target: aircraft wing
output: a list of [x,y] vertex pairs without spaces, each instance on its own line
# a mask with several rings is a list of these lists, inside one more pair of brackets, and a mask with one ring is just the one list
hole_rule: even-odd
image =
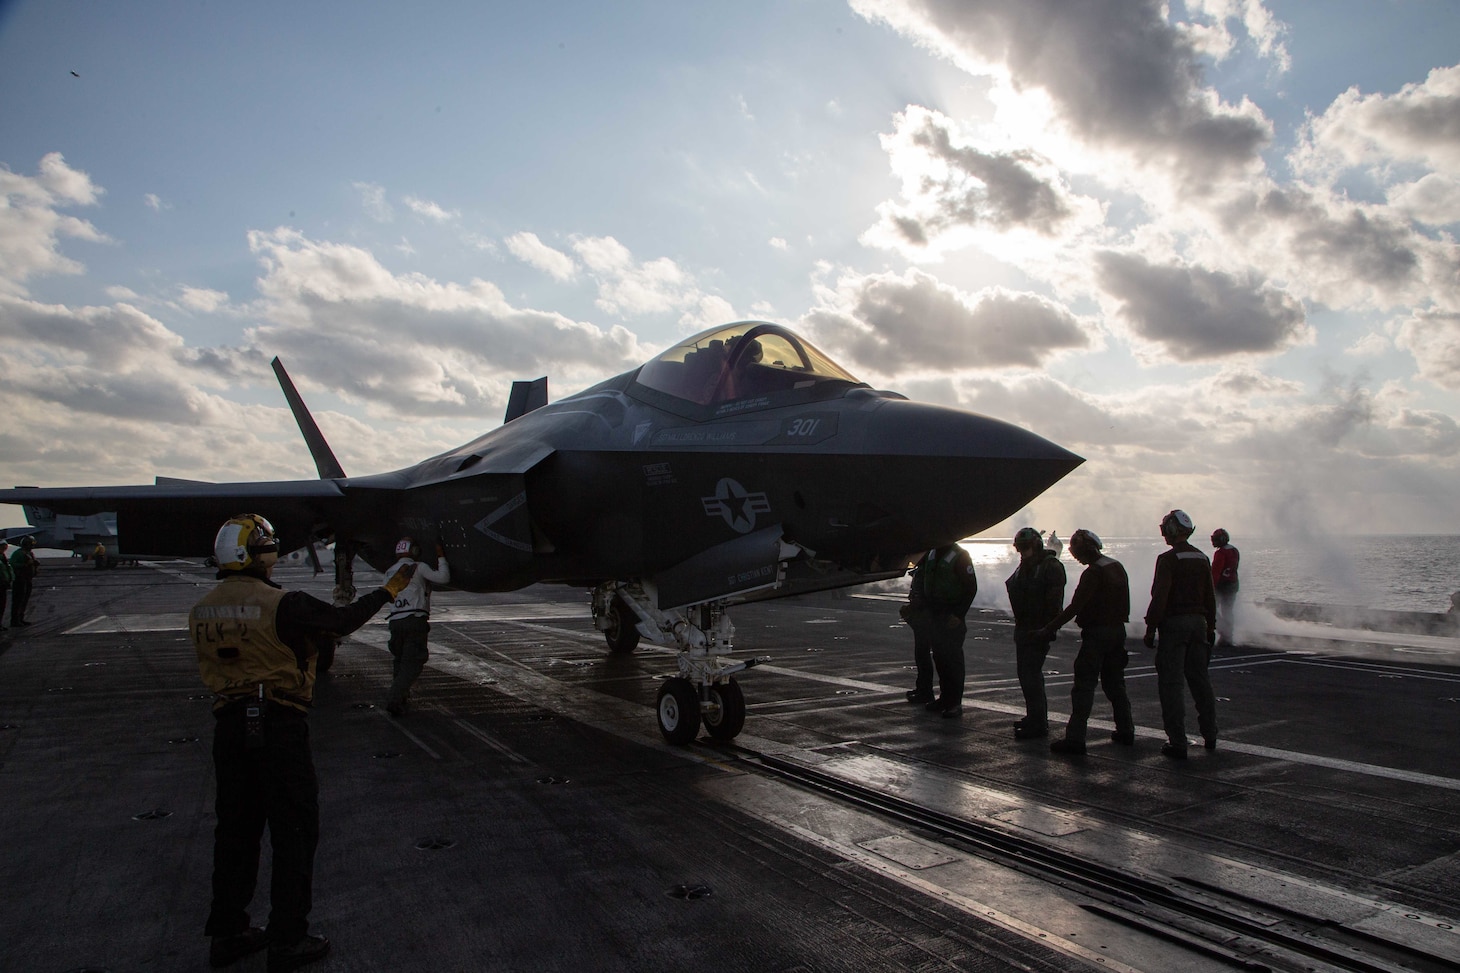
[[125,556],[157,557],[164,556],[201,557],[211,552],[211,544],[220,524],[230,517],[247,511],[261,514],[273,523],[286,550],[301,547],[345,512],[347,503],[362,499],[361,494],[391,494],[395,491],[376,488],[352,489],[347,481],[319,480],[225,483],[209,483],[171,480],[152,485],[53,488],[21,487],[0,491],[0,503],[34,505],[60,513],[85,515],[113,511],[117,516],[120,553]]

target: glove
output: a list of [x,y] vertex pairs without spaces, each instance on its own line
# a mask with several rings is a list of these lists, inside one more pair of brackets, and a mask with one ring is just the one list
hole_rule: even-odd
[[1156,633],[1154,629],[1148,627],[1144,633],[1143,643],[1147,649],[1154,649],[1156,645]]
[[438,542],[435,547],[436,556],[438,560],[444,558],[445,552],[444,547]]
[[382,586],[387,592],[393,601],[409,584],[413,577],[416,570],[416,563],[411,563],[401,567],[395,574],[388,578]]
[[899,617],[905,621],[909,621],[912,613],[912,607],[908,604],[904,604],[899,609]]
[[1208,631],[1206,637],[1206,643],[1209,648],[1215,646],[1216,639],[1216,635],[1215,631]]

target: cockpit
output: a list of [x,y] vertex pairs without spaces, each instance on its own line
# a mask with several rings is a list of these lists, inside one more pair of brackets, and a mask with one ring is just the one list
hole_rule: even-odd
[[641,368],[635,381],[642,386],[697,405],[714,407],[734,401],[767,398],[766,405],[783,398],[780,394],[804,390],[823,393],[863,384],[813,346],[784,327],[764,322],[741,322],[702,332],[663,352]]

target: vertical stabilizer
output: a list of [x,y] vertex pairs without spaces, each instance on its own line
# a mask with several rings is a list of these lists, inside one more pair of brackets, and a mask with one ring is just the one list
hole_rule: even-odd
[[284,368],[280,359],[275,356],[271,364],[298,425],[313,458],[321,479],[345,478],[345,474]]
[[548,401],[547,376],[530,381],[514,381],[512,387],[504,420],[504,425],[529,412],[546,405]]

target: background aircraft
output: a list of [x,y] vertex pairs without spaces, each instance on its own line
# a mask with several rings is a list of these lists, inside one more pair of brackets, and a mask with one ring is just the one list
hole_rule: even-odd
[[27,535],[33,537],[38,548],[66,550],[83,557],[91,557],[98,543],[103,544],[109,558],[114,559],[118,557],[117,515],[110,511],[85,515],[59,514],[47,508],[27,504],[22,507],[29,526],[0,529],[0,537],[14,544]]
[[319,470],[320,480],[212,484],[165,479],[154,485],[0,490],[0,503],[41,504],[66,514],[116,510],[124,556],[204,555],[220,523],[241,511],[257,512],[272,521],[287,547],[333,538],[338,599],[353,598],[352,559],[356,554],[378,570],[392,564],[394,543],[404,533],[447,550],[453,587],[476,592],[508,591],[536,582],[560,582],[591,589],[593,616],[613,652],[632,651],[641,636],[678,647],[679,676],[666,680],[659,696],[658,725],[670,743],[690,743],[703,723],[713,738],[731,740],[743,727],[746,703],[734,675],[759,661],[730,661],[734,630],[724,609],[734,603],[898,577],[923,550],[969,536],[1010,516],[1084,460],[1051,442],[999,420],[871,389],[787,328],[752,320],[691,336],[638,368],[548,405],[545,379],[515,385],[504,425],[469,443],[400,471],[347,478],[277,360],[274,366]]

